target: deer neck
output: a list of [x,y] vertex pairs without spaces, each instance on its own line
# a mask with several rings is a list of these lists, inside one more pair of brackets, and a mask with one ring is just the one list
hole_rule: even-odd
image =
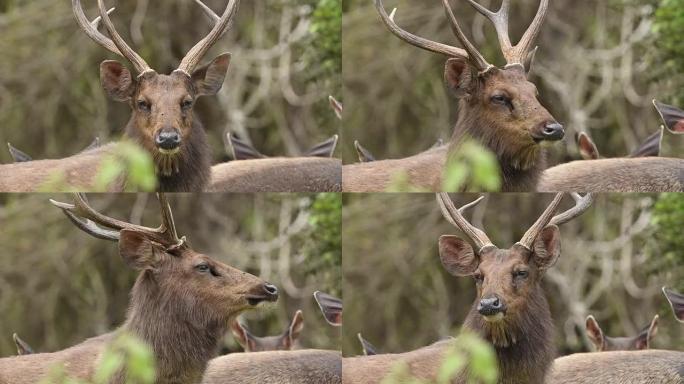
[[165,293],[155,282],[151,272],[144,272],[138,279],[131,293],[131,304],[123,330],[131,333],[151,347],[156,361],[157,373],[156,384],[195,384],[200,382],[209,360],[217,356],[220,341],[227,330],[228,320],[208,320],[210,316],[202,316],[201,312],[188,307],[188,302]]
[[492,344],[496,352],[500,370],[499,384],[520,383],[541,384],[555,357],[555,351],[553,347],[553,325],[548,304],[541,287],[537,286],[528,299],[526,307],[519,310],[520,314],[516,318],[506,319],[502,323],[494,325],[487,323],[477,311],[477,304],[473,305],[464,323],[465,328],[480,335],[483,339]]
[[192,134],[189,139],[182,147],[181,152],[177,155],[173,165],[174,171],[167,174],[161,170],[158,160],[155,156],[156,151],[147,147],[139,133],[140,131],[136,126],[132,118],[127,127],[126,132],[127,137],[148,150],[152,155],[155,165],[155,169],[158,185],[158,190],[162,192],[195,192],[203,190],[208,186],[211,178],[211,163],[210,148],[208,144],[206,134],[200,122],[196,118],[193,123]]
[[489,150],[495,155],[500,166],[502,179],[502,191],[507,192],[535,190],[540,177],[546,166],[546,150],[538,145],[526,145],[516,146],[516,142],[510,142],[499,133],[487,126],[470,111],[471,107],[467,106],[467,101],[461,99],[458,117],[454,130],[449,148],[447,159],[457,158],[460,152],[462,143],[471,138]]

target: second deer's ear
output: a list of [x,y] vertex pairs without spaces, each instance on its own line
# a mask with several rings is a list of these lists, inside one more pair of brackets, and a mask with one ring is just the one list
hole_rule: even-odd
[[236,340],[243,348],[245,352],[249,352],[254,350],[255,346],[254,342],[251,338],[250,335],[242,324],[238,320],[234,320],[230,325],[231,331]]
[[120,231],[119,248],[119,252],[122,257],[128,266],[137,270],[141,270],[152,267],[156,264],[158,257],[157,251],[153,243],[141,233],[125,229]]
[[108,60],[101,63],[100,68],[100,74],[101,84],[110,98],[116,101],[123,102],[130,100],[135,89],[135,82],[130,71],[123,65],[117,61]]
[[445,235],[440,237],[439,242],[439,252],[441,261],[445,269],[451,274],[455,276],[470,276],[478,269],[479,261],[471,245],[464,240],[456,236]]
[[466,58],[449,58],[445,65],[445,72],[444,76],[446,85],[451,92],[458,98],[464,97],[472,93],[477,81],[474,68],[473,68]]
[[296,340],[300,335],[303,329],[304,325],[303,320],[304,322],[302,310],[298,310],[295,314],[289,328],[284,336],[282,341],[286,350],[292,349]]
[[224,53],[215,58],[211,63],[196,70],[192,73],[191,77],[197,91],[197,96],[214,95],[220,91],[225,80],[226,75],[231,59],[231,53]]
[[604,340],[602,331],[599,325],[593,316],[589,315],[586,320],[586,329],[587,335],[590,340],[595,346],[598,352],[603,350],[603,344]]
[[647,328],[642,331],[637,337],[636,342],[636,349],[649,349],[653,338],[656,336],[658,329],[658,322],[659,316],[656,314],[652,321]]
[[600,158],[599,152],[595,144],[591,138],[584,132],[580,132],[577,136],[577,142],[582,159],[587,160],[592,160]]

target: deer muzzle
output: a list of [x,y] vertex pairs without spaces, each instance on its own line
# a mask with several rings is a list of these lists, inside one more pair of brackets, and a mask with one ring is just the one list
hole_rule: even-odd
[[247,300],[250,306],[255,306],[263,302],[276,302],[279,296],[279,292],[277,287],[269,283],[264,283],[260,288],[261,292],[254,294],[247,295]]
[[497,321],[503,318],[506,310],[506,306],[498,296],[494,295],[489,297],[481,299],[478,305],[477,309],[480,314],[488,321]]
[[548,121],[541,124],[534,129],[531,133],[532,138],[537,142],[546,141],[559,141],[563,139],[565,135],[565,131],[563,125],[555,121]]
[[182,141],[180,132],[174,128],[163,128],[159,130],[155,136],[155,143],[159,151],[164,154],[170,155],[174,154],[178,152]]

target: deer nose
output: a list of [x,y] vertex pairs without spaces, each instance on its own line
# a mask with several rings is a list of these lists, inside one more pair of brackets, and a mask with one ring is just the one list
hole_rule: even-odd
[[269,283],[265,283],[263,288],[267,293],[267,294],[272,296],[276,298],[274,299],[277,299],[279,294],[278,289],[276,286]]
[[498,296],[494,295],[489,297],[481,299],[478,305],[477,309],[480,314],[487,317],[496,315],[500,313],[504,312],[505,308],[501,299]]
[[159,149],[169,151],[177,149],[180,145],[181,141],[181,137],[179,132],[174,128],[164,128],[159,131],[156,136],[155,141],[156,144]]
[[544,140],[554,141],[563,140],[565,133],[564,128],[560,123],[553,121],[555,122],[547,122],[543,127],[541,131]]
[[250,305],[255,306],[262,302],[266,301],[273,302],[277,301],[279,296],[278,288],[272,284],[268,283],[264,283],[260,288],[259,293],[251,294],[247,295],[247,300]]

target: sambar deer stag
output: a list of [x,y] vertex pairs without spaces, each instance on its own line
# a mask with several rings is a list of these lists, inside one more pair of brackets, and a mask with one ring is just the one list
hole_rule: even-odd
[[495,14],[472,0],[467,2],[492,22],[497,33],[500,46],[507,63],[504,67],[499,68],[489,63],[465,35],[453,12],[448,0],[441,0],[452,29],[463,49],[429,40],[412,34],[399,27],[394,20],[394,11],[391,16],[386,13],[382,0],[374,0],[376,9],[386,27],[400,39],[419,48],[446,56],[447,60],[444,75],[447,88],[458,98],[458,116],[450,143],[440,151],[434,150],[404,159],[378,161],[369,163],[345,165],[343,172],[343,189],[349,192],[375,192],[386,191],[396,175],[407,175],[409,184],[415,187],[432,191],[441,191],[443,175],[449,159],[458,153],[460,144],[467,138],[473,138],[495,154],[500,166],[503,180],[502,191],[527,191],[534,190],[542,170],[546,168],[544,143],[558,141],[564,137],[564,129],[540,103],[536,86],[528,80],[528,75],[536,50],[533,45],[548,10],[548,0],[541,0],[536,16],[517,45],[513,46],[508,31],[510,0],[504,0],[500,10]]
[[653,338],[657,333],[659,316],[656,314],[652,321],[635,336],[629,337],[612,337],[606,336],[596,320],[591,314],[586,318],[585,326],[588,338],[594,345],[598,352],[609,351],[619,351],[640,350],[649,349]]
[[[143,58],[128,45],[117,31],[107,12],[103,0],[98,0],[100,17],[110,37],[106,36],[96,29],[98,24],[89,22],[82,8],[80,0],[72,0],[72,8],[80,28],[94,41],[109,51],[128,60],[134,68],[134,73],[117,61],[106,60],[100,66],[101,83],[108,96],[115,101],[128,103],[132,111],[131,119],[125,129],[124,137],[142,147],[154,160],[158,191],[202,191],[210,183],[211,169],[211,156],[205,132],[194,112],[195,101],[202,96],[215,95],[222,87],[231,57],[229,53],[221,54],[207,65],[200,67],[199,63],[211,48],[232,26],[239,7],[240,0],[229,0],[222,15],[216,19],[212,30],[187,53],[176,70],[169,75],[159,74],[148,65]],[[91,191],[95,188],[95,180],[103,158],[117,156],[117,144],[113,143],[62,160],[45,160],[0,166],[0,191],[15,192],[30,192],[38,189],[56,175],[62,176],[68,189]],[[117,184],[109,187],[112,191],[126,189],[125,175]]]
[[[130,333],[149,345],[153,352],[156,368],[156,384],[198,384],[209,361],[217,355],[219,343],[231,321],[242,312],[265,302],[277,301],[278,291],[276,287],[250,274],[241,271],[193,250],[184,237],[178,236],[170,206],[165,195],[159,193],[162,223],[157,229],[132,224],[103,215],[90,206],[83,194],[77,194],[73,205],[52,201],[80,229],[96,238],[118,242],[119,253],[125,264],[140,272],[130,294],[130,303],[124,324],[113,332],[89,339],[73,347],[55,353],[43,353],[0,359],[0,384],[33,384],[45,379],[56,366],[61,366],[71,378],[90,381],[106,347],[121,333]],[[123,384],[127,381],[124,372],[120,372],[108,383]]]
[[[576,204],[568,210],[554,216],[564,196],[559,193],[534,224],[529,228],[520,241],[508,249],[500,249],[494,245],[485,232],[469,223],[464,216],[464,211],[480,202],[482,198],[459,209],[455,207],[448,194],[441,192],[438,196],[438,203],[445,218],[466,235],[466,240],[456,236],[445,235],[439,238],[439,252],[442,265],[450,274],[461,277],[470,276],[474,279],[477,289],[477,296],[463,325],[464,329],[478,335],[495,349],[500,371],[498,384],[541,384],[553,361],[554,351],[553,325],[549,308],[542,286],[542,280],[546,270],[554,265],[560,255],[560,234],[558,226],[579,216],[591,206],[594,196],[573,194]],[[372,356],[347,358],[343,359],[343,378],[345,383],[380,383],[396,363],[405,363],[411,375],[419,379],[435,380],[441,367],[444,357],[454,340],[445,340],[417,350],[400,354],[383,354]],[[467,377],[462,373],[452,383],[467,383]]]
[[252,352],[275,351],[279,350],[286,351],[293,349],[296,341],[300,335],[304,327],[302,310],[298,310],[295,314],[291,322],[286,329],[281,335],[275,336],[258,337],[253,335],[243,324],[236,320],[231,323],[231,330],[233,335],[236,340],[243,348],[245,352]]

